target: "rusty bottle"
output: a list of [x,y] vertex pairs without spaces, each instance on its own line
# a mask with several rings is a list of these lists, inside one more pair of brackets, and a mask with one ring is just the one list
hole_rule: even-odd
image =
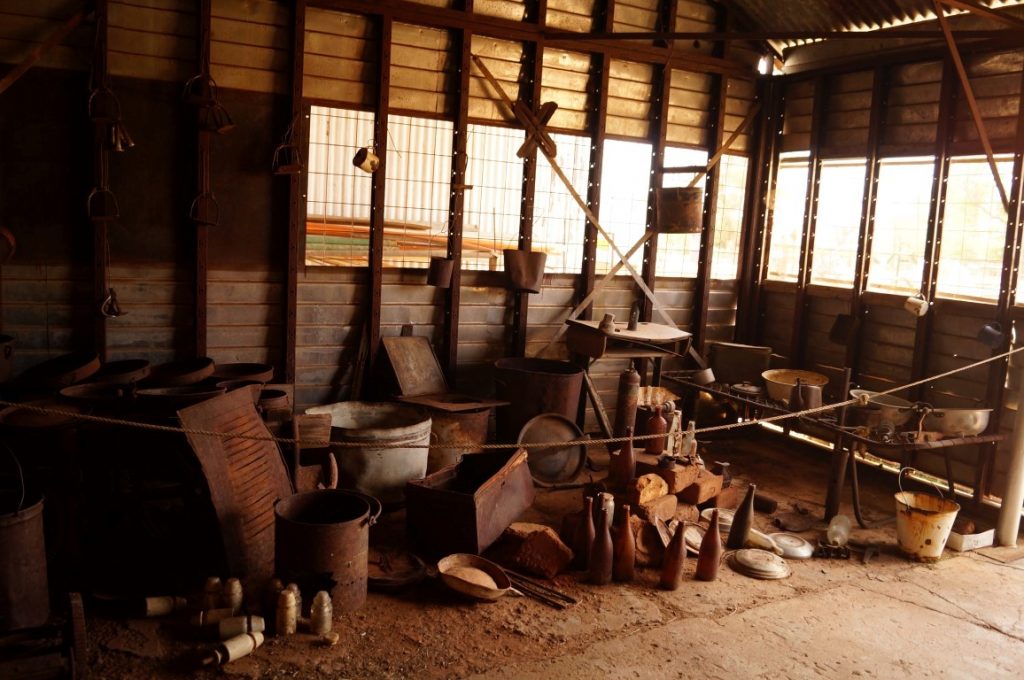
[[677,590],[681,583],[685,560],[686,551],[684,538],[685,530],[685,524],[680,521],[665,551],[659,583],[661,589],[672,591]]
[[585,571],[589,569],[591,549],[595,538],[595,530],[593,506],[593,497],[586,497],[584,501],[584,506],[581,517],[575,532],[572,548],[574,554],[573,565],[576,569]]
[[705,581],[714,581],[717,577],[723,551],[719,523],[719,512],[716,508],[712,513],[709,526],[702,539],[699,550],[696,568],[695,579]]
[[639,395],[640,377],[635,368],[631,367],[620,374],[616,407],[615,421],[612,435],[616,437],[626,436],[627,428],[634,428]]
[[629,505],[622,505],[616,517],[613,545],[613,564],[612,575],[614,580],[618,582],[630,582],[634,580],[635,574],[635,558],[636,546],[635,537],[630,525],[631,510]]
[[[649,417],[646,424],[646,435],[665,435],[667,432],[667,422],[662,413],[662,407],[659,405],[655,410],[654,414]],[[665,436],[661,436],[645,440],[645,453],[656,455],[663,453],[665,446]]]
[[607,512],[599,512],[595,536],[590,553],[588,577],[589,582],[596,585],[606,585],[611,582],[613,567],[613,546]]
[[633,430],[632,426],[627,426],[625,434],[628,438],[622,445],[618,453],[611,456],[609,467],[609,477],[613,485],[619,488],[627,486],[635,479],[636,460],[632,442]]
[[756,490],[755,484],[750,484],[743,500],[735,512],[727,540],[726,547],[731,550],[740,549],[744,547],[751,529],[754,515],[754,501]]

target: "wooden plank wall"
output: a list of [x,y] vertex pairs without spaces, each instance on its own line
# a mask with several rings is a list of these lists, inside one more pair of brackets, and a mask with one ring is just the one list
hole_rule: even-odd
[[209,328],[208,339],[209,355],[218,363],[243,362],[268,363],[276,366],[279,371],[283,365],[284,311],[280,302],[283,296],[283,273],[273,273],[260,270],[236,270],[212,269],[209,274],[208,300],[209,304]]
[[[460,299],[457,386],[458,391],[481,395],[491,394],[492,388],[493,363],[499,359],[509,355],[507,331],[512,321],[512,293],[503,286],[503,275],[496,276],[494,272],[464,271],[462,275],[462,285]],[[531,295],[529,311],[533,312],[537,302],[549,289],[548,282],[557,275],[547,275],[541,294]]]
[[111,267],[110,284],[117,290],[119,302],[126,315],[107,321],[108,360],[138,358],[145,359],[156,365],[184,356],[181,349],[190,347],[193,334],[193,277],[190,271],[163,266],[138,266],[116,265]]

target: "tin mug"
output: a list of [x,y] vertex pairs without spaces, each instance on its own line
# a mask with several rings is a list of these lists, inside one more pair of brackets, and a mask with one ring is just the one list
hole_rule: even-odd
[[904,302],[904,309],[914,315],[920,317],[924,316],[927,312],[930,306],[929,301],[925,299],[923,295],[919,293],[909,297]]
[[379,167],[380,161],[379,157],[366,147],[362,147],[357,151],[352,161],[353,165],[368,173],[374,173]]

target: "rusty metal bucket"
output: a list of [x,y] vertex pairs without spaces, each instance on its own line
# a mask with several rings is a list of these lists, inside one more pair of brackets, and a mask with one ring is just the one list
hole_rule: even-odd
[[373,497],[353,491],[330,489],[297,494],[277,502],[275,506],[275,566],[277,574],[286,583],[293,582],[299,585],[305,602],[309,602],[317,591],[324,590],[330,593],[335,614],[355,611],[365,602],[367,590],[369,527],[375,523],[381,511],[381,504]]
[[434,442],[443,443],[462,444],[462,447],[430,448],[428,455],[427,474],[458,463],[464,455],[482,452],[481,445],[486,442],[491,409],[488,407],[469,411],[448,412],[437,409],[431,409],[431,437]]
[[505,271],[509,278],[509,285],[511,289],[535,293],[539,293],[543,279],[547,254],[543,252],[507,249],[503,251]]
[[9,509],[19,507],[18,497],[9,505],[5,502],[10,496],[2,496],[0,502],[0,517],[0,632],[43,625],[49,617],[50,611],[47,574],[47,564],[43,528],[43,501],[40,497],[35,503],[21,502],[21,509],[11,513]]
[[443,288],[450,288],[451,282],[454,267],[454,260],[444,257],[432,256],[430,259],[427,280],[428,285]]
[[525,358],[503,358],[495,363],[496,393],[499,399],[510,401],[510,405],[497,408],[497,433],[499,442],[514,442],[527,421],[542,413],[557,413],[575,422],[583,379],[583,369],[569,362],[545,359]]

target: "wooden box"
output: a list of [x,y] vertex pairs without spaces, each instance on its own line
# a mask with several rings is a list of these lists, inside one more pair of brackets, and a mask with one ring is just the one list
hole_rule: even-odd
[[446,467],[421,479],[408,482],[406,486],[406,524],[409,541],[418,550],[429,555],[444,555],[457,552],[478,554],[486,550],[519,515],[533,503],[534,489],[527,461],[527,451],[520,449],[513,453],[493,452],[466,455],[458,465]]

